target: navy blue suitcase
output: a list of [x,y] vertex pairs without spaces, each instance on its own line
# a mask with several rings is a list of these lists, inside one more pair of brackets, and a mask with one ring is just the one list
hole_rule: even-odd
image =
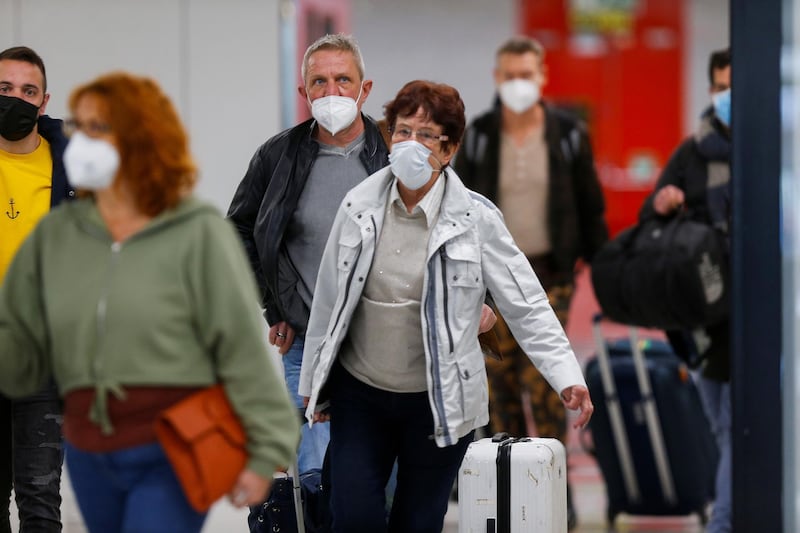
[[[632,339],[623,339],[609,342],[601,337],[599,316],[595,321],[595,338],[598,344],[597,355],[586,367],[586,379],[596,409],[589,426],[592,437],[595,455],[606,484],[608,499],[607,519],[612,527],[617,515],[622,512],[634,515],[683,515],[699,513],[702,524],[706,522],[705,506],[713,499],[714,481],[718,455],[715,443],[696,388],[686,366],[673,352],[666,342],[649,339],[637,342],[635,329],[631,329]],[[608,362],[604,378],[604,360]]]

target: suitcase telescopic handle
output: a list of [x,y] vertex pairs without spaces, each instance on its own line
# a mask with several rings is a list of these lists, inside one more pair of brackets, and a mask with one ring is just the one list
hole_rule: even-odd
[[641,494],[634,466],[622,412],[611,367],[607,346],[601,331],[602,314],[598,313],[593,318],[593,335],[595,341],[598,365],[613,438],[619,461],[625,489],[629,502],[638,503],[641,499]]
[[[632,357],[642,400],[646,425],[652,446],[656,468],[664,499],[669,505],[677,504],[677,495],[672,475],[658,413],[643,349],[639,341],[636,327],[630,327],[629,332]],[[602,313],[597,313],[593,319],[593,330],[596,346],[599,367],[615,443],[617,448],[626,488],[630,500],[635,502],[641,499],[633,467],[632,458],[613,376],[607,347],[601,333]]]
[[649,373],[646,364],[644,352],[638,340],[637,328],[631,327],[630,331],[632,352],[638,381],[643,402],[646,423],[650,439],[663,496],[666,502],[671,505],[677,505],[677,495],[662,430],[662,426],[656,404]]

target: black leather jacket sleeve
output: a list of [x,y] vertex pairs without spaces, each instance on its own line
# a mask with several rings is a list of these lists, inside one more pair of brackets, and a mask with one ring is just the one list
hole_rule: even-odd
[[[271,308],[270,295],[266,283],[255,239],[255,226],[264,196],[272,176],[265,167],[271,142],[267,142],[259,148],[251,159],[244,177],[237,188],[229,208],[227,216],[233,224],[243,244],[259,287],[262,305],[266,309]],[[267,316],[268,323],[272,323]]]

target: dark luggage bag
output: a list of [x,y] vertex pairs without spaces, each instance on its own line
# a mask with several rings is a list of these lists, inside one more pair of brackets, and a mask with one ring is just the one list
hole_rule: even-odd
[[726,241],[724,235],[712,226],[692,220],[690,214],[684,212],[670,218],[654,217],[625,230],[604,245],[593,258],[591,273],[594,291],[604,315],[613,320],[624,324],[669,330],[717,324],[728,318],[729,304],[729,277]]
[[631,328],[631,339],[607,342],[601,337],[599,315],[593,324],[598,356],[587,364],[586,377],[595,408],[589,427],[593,441],[595,455],[606,484],[608,499],[607,519],[612,527],[617,515],[623,512],[634,515],[680,515],[699,513],[702,524],[706,522],[706,505],[713,499],[714,481],[718,456],[715,442],[703,410],[698,392],[686,366],[674,354],[668,344],[662,341],[638,341],[635,328]]

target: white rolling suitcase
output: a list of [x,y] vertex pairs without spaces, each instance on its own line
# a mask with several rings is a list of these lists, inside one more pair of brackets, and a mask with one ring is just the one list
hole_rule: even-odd
[[567,533],[567,524],[566,482],[567,476],[565,447],[557,439],[545,438],[511,438],[502,433],[490,438],[485,438],[470,444],[459,471],[458,487],[459,509],[459,533]]

